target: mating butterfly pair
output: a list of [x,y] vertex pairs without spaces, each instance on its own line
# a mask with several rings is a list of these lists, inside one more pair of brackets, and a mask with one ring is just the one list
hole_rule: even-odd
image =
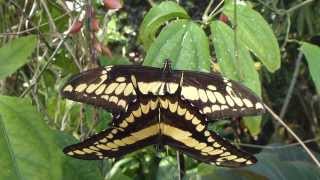
[[207,163],[230,167],[239,167],[252,164],[257,161],[255,157],[237,148],[212,131],[208,130],[207,125],[210,120],[260,114],[265,111],[261,101],[252,91],[238,83],[223,77],[219,74],[177,70],[172,70],[167,59],[162,69],[158,68],[135,65],[121,65],[102,67],[83,72],[71,79],[62,89],[62,95],[69,99],[94,105],[102,108],[113,113],[113,119],[109,128],[98,134],[94,135],[80,143],[69,146],[64,149],[65,153],[73,157],[81,159],[98,159],[119,157],[149,145],[167,145],[193,157],[193,158]]

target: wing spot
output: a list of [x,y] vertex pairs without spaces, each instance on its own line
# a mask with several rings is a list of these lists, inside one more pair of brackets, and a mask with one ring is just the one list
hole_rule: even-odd
[[183,86],[182,89],[181,93],[186,99],[193,100],[198,100],[199,98],[199,96],[197,88],[192,86]]
[[242,163],[248,160],[244,158],[239,158],[234,160],[236,162]]
[[211,113],[212,112],[210,107],[207,106],[203,108],[203,113],[206,114]]
[[220,149],[216,149],[207,153],[210,155],[218,155],[224,152],[223,151],[223,150]]
[[186,113],[187,109],[186,108],[182,108],[182,107],[178,105],[177,112],[178,115],[182,116]]
[[205,137],[207,137],[211,135],[211,134],[207,129],[204,133]]
[[118,102],[118,106],[121,106],[122,108],[126,108],[126,101],[122,99],[121,98]]
[[208,146],[207,145],[206,143],[199,143],[196,147],[195,145],[195,149],[200,150]]
[[168,99],[162,100],[164,99],[160,99],[160,103],[162,107],[162,108],[167,109],[169,105],[169,103]]
[[200,123],[201,122],[195,115],[192,120],[192,124],[196,125]]
[[[114,137],[112,133],[110,133],[106,136],[108,139],[112,139]],[[105,142],[101,142],[103,143],[107,142],[106,140]]]
[[142,113],[147,114],[148,113],[150,109],[150,104],[149,106],[150,100],[146,105],[142,104],[140,104],[142,112]]
[[253,107],[253,106],[252,102],[248,99],[243,99],[243,101],[246,107],[247,106],[249,108]]
[[235,104],[231,97],[227,95],[226,97],[225,95],[226,99],[226,100],[229,106],[233,107]]
[[192,114],[187,110],[185,114],[185,118],[186,120],[190,120],[195,116]]
[[104,138],[100,140],[99,141],[99,142],[104,143],[108,142],[107,141],[107,140],[108,139]]
[[263,109],[263,105],[259,102],[255,104],[255,108],[258,109]]
[[208,98],[206,94],[205,90],[201,89],[198,90],[199,96],[202,102],[206,103],[208,100]]
[[80,150],[76,150],[72,152],[76,153],[74,154],[84,155],[86,153]]
[[170,82],[168,83],[167,84],[167,90],[170,94],[174,94],[177,90],[179,86],[178,83]]
[[75,91],[80,93],[84,91],[87,87],[87,84],[82,84],[78,85],[75,89]]
[[71,85],[67,85],[64,89],[63,91],[68,92],[72,92],[73,91],[73,87]]
[[123,121],[119,126],[123,128],[126,128],[128,125],[127,121]]
[[106,88],[105,93],[106,94],[111,94],[116,88],[119,84],[120,83],[112,83]]
[[123,94],[124,92],[124,96],[128,96],[135,91],[134,90],[132,83],[131,83],[127,84],[127,86],[125,88]]
[[173,113],[175,113],[177,110],[178,102],[175,102],[174,104],[170,102],[169,103],[169,110]]
[[214,94],[220,104],[226,104],[226,102],[224,96],[219,92],[214,92]]
[[113,103],[117,104],[118,100],[118,97],[114,96],[111,96],[109,100],[109,102],[113,102]]
[[105,95],[101,96],[101,98],[106,100],[107,102],[109,98],[109,96],[108,95]]
[[121,76],[119,77],[117,77],[116,80],[118,82],[123,82],[127,79],[125,77]]
[[119,131],[117,129],[113,129],[111,132],[111,133],[115,134]]
[[138,109],[132,112],[135,117],[141,117],[142,113],[140,108],[138,108]]
[[209,146],[207,148],[206,146],[203,150],[202,148],[202,152],[206,152],[207,153],[213,150],[214,150],[214,148]]
[[98,88],[95,92],[96,95],[98,95],[102,94],[106,87],[106,84],[103,84],[99,87]]
[[95,145],[100,149],[105,150],[111,150],[111,148],[107,146],[102,144],[97,144],[99,145]]
[[220,106],[218,105],[212,105],[211,109],[212,107],[212,112],[219,111],[220,111]]
[[205,126],[201,124],[200,124],[196,126],[196,130],[199,132],[202,132],[205,128]]
[[217,90],[216,86],[212,85],[208,85],[207,88],[211,90],[216,91]]
[[126,118],[126,121],[130,123],[134,122],[134,118],[133,114],[130,114],[130,116]]
[[218,148],[222,147],[221,146],[219,143],[215,142],[214,144],[213,142],[213,147]]
[[209,99],[211,102],[211,103],[215,103],[216,102],[216,98],[213,93],[212,91],[208,90],[206,90],[207,95]]
[[214,142],[215,141],[211,136],[209,137],[208,137],[207,141],[210,142]]
[[126,86],[126,83],[120,83],[119,85],[115,90],[115,94],[117,95],[121,94],[124,90]]

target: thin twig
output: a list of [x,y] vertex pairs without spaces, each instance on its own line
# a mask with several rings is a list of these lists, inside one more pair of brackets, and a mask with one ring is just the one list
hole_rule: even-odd
[[184,160],[183,153],[179,151],[177,151],[177,158],[178,168],[179,176],[179,180],[183,180],[185,172]]
[[274,119],[278,121],[281,125],[285,127],[285,128],[299,143],[305,150],[313,161],[314,161],[316,165],[320,168],[320,163],[316,157],[315,156],[304,143],[291,129],[291,128],[286,125],[286,124],[278,115],[274,113],[272,109],[270,108],[265,104],[264,105],[267,111],[271,114]]
[[287,93],[286,92],[286,97],[280,112],[280,118],[283,119],[285,115],[286,111],[291,99],[293,92],[298,76],[301,63],[302,58],[304,53],[300,52],[296,60],[295,67],[292,79]]
[[315,0],[307,0],[305,1],[304,1],[299,4],[295,6],[290,8],[291,9],[286,10],[287,14],[288,13],[292,12],[302,7],[303,6],[304,6],[314,1]]
[[[261,149],[272,149],[270,150],[277,149],[281,149],[297,146],[298,146],[301,144],[298,142],[285,145],[261,145],[251,144],[236,142],[238,143],[230,143],[234,145],[239,145],[243,147],[247,147]],[[305,140],[302,142],[306,144],[309,143],[316,142],[320,140],[320,138],[315,138],[311,139]]]
[[44,66],[39,73],[35,75],[32,79],[32,81],[28,88],[20,95],[20,97],[24,97],[33,87],[38,81],[42,74],[47,68],[60,48],[64,41],[66,37],[65,35],[64,38],[61,40],[60,41],[56,48],[52,54],[49,58]]

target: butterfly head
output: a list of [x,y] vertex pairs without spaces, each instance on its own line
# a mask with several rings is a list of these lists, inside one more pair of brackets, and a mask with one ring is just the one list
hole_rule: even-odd
[[162,71],[165,72],[171,72],[172,70],[171,65],[171,61],[168,59],[166,59],[163,64],[163,66]]

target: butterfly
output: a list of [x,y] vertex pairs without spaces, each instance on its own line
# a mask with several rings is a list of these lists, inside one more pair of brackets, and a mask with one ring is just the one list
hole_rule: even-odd
[[237,82],[226,78],[218,73],[209,73],[171,69],[170,60],[166,60],[163,67],[159,68],[137,65],[118,65],[95,68],[81,73],[71,78],[61,90],[61,95],[71,100],[94,105],[112,113],[113,117],[110,127],[99,133],[92,136],[80,143],[68,146],[63,150],[65,154],[79,159],[96,160],[106,158],[117,158],[150,145],[167,145],[188,155],[202,162],[229,167],[240,167],[253,164],[257,162],[256,158],[248,153],[237,148],[213,131],[209,130],[207,126],[209,122],[219,119],[261,114],[265,112],[262,100],[249,89]]

